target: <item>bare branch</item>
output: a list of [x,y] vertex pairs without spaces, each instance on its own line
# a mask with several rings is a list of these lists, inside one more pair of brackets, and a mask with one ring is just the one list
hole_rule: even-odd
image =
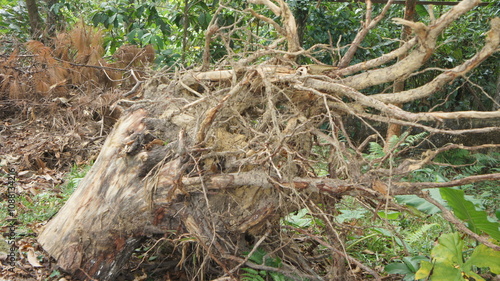
[[490,23],[492,28],[490,30],[487,34],[485,41],[485,46],[475,55],[470,59],[452,69],[446,71],[435,78],[430,82],[420,87],[402,92],[389,94],[378,94],[371,96],[376,99],[388,103],[404,103],[424,98],[431,95],[457,77],[463,75],[476,67],[487,58],[496,52],[497,52],[500,45],[500,18],[493,18]]
[[[297,28],[295,19],[291,11],[286,3],[282,0],[277,0],[279,7],[275,4],[269,0],[249,0],[250,3],[257,4],[263,4],[273,11],[274,14],[281,17],[283,22],[283,27],[279,26],[275,21],[264,16],[258,14],[251,9],[246,9],[252,13],[252,15],[273,25],[280,34],[286,37],[288,45],[288,52],[295,52],[301,49],[299,40],[297,32]],[[286,57],[293,60],[296,57],[292,55],[287,55]]]
[[265,5],[277,16],[281,16],[282,11],[281,10],[278,6],[269,0],[248,0],[249,3],[256,4],[261,4]]
[[442,188],[458,186],[479,182],[488,181],[496,181],[500,180],[500,173],[495,173],[491,174],[488,174],[471,176],[460,179],[447,182],[417,182],[413,183],[405,182],[401,182],[397,183],[393,182],[393,190],[392,194],[397,195],[416,194],[421,190],[431,188]]
[[419,35],[419,47],[414,50],[404,59],[386,68],[372,70],[353,76],[342,79],[342,84],[358,89],[364,89],[368,87],[394,81],[410,74],[415,71],[423,65],[431,55],[434,50],[437,39],[439,34],[457,18],[473,8],[481,1],[478,0],[464,0],[438,19],[434,25],[430,26],[426,34]]
[[454,135],[471,134],[488,133],[493,132],[500,131],[500,127],[488,127],[469,129],[456,130],[442,129],[432,127],[424,125],[414,122],[410,122],[406,121],[378,115],[360,112],[353,108],[341,103],[335,102],[329,102],[329,106],[351,115],[355,115],[359,118],[364,118],[375,121],[379,122],[388,123],[392,123],[404,126],[420,128],[431,133],[439,134]]
[[287,228],[293,230],[308,236],[309,237],[316,241],[323,246],[340,255],[345,257],[349,262],[351,262],[364,270],[375,278],[375,280],[382,280],[378,274],[373,270],[365,265],[354,258],[335,248],[334,246],[320,238],[315,235],[309,233],[302,229],[293,227],[285,225],[282,227]]
[[367,0],[366,3],[367,7],[366,8],[367,12],[366,13],[366,21],[362,24],[362,28],[357,34],[350,47],[346,53],[339,62],[338,65],[339,68],[343,68],[347,66],[351,61],[353,57],[359,46],[365,38],[369,31],[375,27],[384,17],[394,0],[389,0],[384,7],[382,11],[375,19],[371,20],[372,6],[371,1]]
[[286,31],[277,23],[273,20],[265,16],[259,14],[252,9],[250,8],[248,8],[244,10],[248,12],[249,12],[255,17],[265,22],[266,22],[274,27],[278,33],[284,36],[286,36]]
[[313,88],[324,91],[337,96],[345,96],[354,100],[363,106],[375,108],[388,116],[393,116],[399,119],[414,121],[437,121],[438,119],[434,116],[424,113],[419,113],[417,114],[405,111],[398,107],[390,104],[386,104],[363,94],[348,86],[341,84],[319,80],[320,79],[307,79],[303,85]]
[[[416,160],[409,160],[405,161],[396,169],[398,174],[406,174],[413,171],[420,169],[426,165],[431,164],[431,161],[440,153],[454,149],[462,149],[471,151],[476,150],[492,148],[499,148],[500,144],[485,144],[478,146],[467,146],[455,144],[451,144],[432,151],[427,151],[421,155],[425,156],[423,159],[418,161]],[[389,171],[386,171],[386,174],[389,174]],[[419,186],[422,183],[418,183]],[[455,186],[454,184],[450,186]]]
[[472,119],[476,118],[480,119],[493,118],[500,118],[500,111],[458,111],[454,112],[429,112],[428,114],[440,119],[458,119],[463,118]]
[[223,8],[224,7],[220,4],[218,8],[216,11],[212,17],[212,18],[206,31],[205,32],[205,44],[203,56],[202,61],[203,62],[201,70],[204,71],[208,70],[210,65],[210,45],[212,38],[212,37],[219,29],[217,22],[218,15],[219,15]]
[[364,62],[359,63],[345,68],[340,68],[336,71],[332,71],[330,77],[341,77],[346,76],[362,71],[378,67],[391,61],[396,59],[401,56],[405,54],[414,47],[417,43],[417,39],[413,38],[407,42],[397,49],[389,53],[387,53],[377,58]]

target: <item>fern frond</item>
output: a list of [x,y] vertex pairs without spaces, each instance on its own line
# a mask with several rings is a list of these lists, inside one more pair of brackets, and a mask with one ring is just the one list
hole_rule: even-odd
[[495,153],[497,152],[489,154],[477,153],[472,155],[476,160],[479,163],[490,166],[498,166],[496,165],[500,164],[500,153]]
[[382,146],[376,142],[370,142],[369,145],[369,154],[367,155],[367,159],[371,160],[381,158],[386,155]]
[[400,135],[402,136],[392,135],[388,141],[389,145],[389,147],[391,150],[395,148],[401,140],[407,137],[408,133],[409,132],[404,132],[404,133]]
[[422,236],[427,232],[433,227],[438,225],[437,223],[433,223],[431,224],[426,224],[422,225],[419,229],[418,228],[415,232],[411,233],[404,239],[406,243],[411,244],[413,244],[417,242],[422,240]]
[[404,144],[408,146],[410,146],[416,144],[416,143],[421,141],[424,139],[428,136],[428,132],[425,132],[425,131],[415,135],[409,135],[406,139]]

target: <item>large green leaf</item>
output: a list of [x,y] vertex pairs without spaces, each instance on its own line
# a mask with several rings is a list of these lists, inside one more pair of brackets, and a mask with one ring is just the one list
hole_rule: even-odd
[[431,257],[433,257],[436,263],[449,263],[455,265],[459,265],[463,264],[463,260],[462,253],[464,243],[460,236],[458,232],[453,233],[443,234],[438,240],[439,243],[432,249],[431,253]]
[[[394,197],[399,204],[404,204],[408,206],[412,207],[428,215],[432,215],[440,212],[439,208],[438,208],[433,204],[424,199],[419,197],[416,195],[399,195]],[[436,189],[427,189],[424,191],[429,191],[431,197],[436,200],[443,205],[446,206],[446,202],[442,198],[438,190]]]
[[472,277],[477,281],[485,280],[473,270],[477,268],[485,268],[489,267],[491,272],[495,274],[500,274],[500,251],[496,251],[483,245],[479,245],[474,251],[470,257],[465,263],[463,260],[463,251],[464,243],[458,232],[453,233],[444,234],[438,239],[438,243],[431,252],[432,263],[424,260],[420,263],[420,268],[415,274],[415,279],[422,279],[431,277],[431,280],[448,280],[453,281],[470,280],[465,277]]
[[464,243],[461,239],[459,233],[455,232],[456,233],[443,234],[438,240],[439,243],[431,250],[431,257],[433,258],[434,266],[432,273],[432,280],[464,280],[462,276],[462,269],[463,261],[462,252]]
[[433,263],[432,263],[428,261],[422,261],[420,265],[420,269],[415,273],[415,278],[416,280],[425,279],[429,277],[433,268]]
[[492,222],[488,220],[488,214],[484,211],[477,211],[473,203],[465,199],[463,190],[445,188],[441,188],[440,192],[443,198],[447,201],[449,206],[452,208],[455,215],[462,220],[467,223],[468,228],[477,234],[481,234],[481,232],[485,232],[498,241],[500,241],[500,233],[499,228],[500,224],[497,222]]
[[[397,262],[389,264],[385,267],[385,271],[391,274],[401,274],[406,276],[402,280],[415,280],[415,274],[421,262],[428,262],[428,258],[423,256],[416,256],[414,257],[404,257],[401,262]],[[432,269],[432,263],[431,266]]]
[[500,274],[500,251],[496,251],[492,249],[481,244],[474,251],[470,258],[466,262],[464,267],[470,269],[473,265],[477,267],[482,268],[489,267],[491,272],[495,274]]

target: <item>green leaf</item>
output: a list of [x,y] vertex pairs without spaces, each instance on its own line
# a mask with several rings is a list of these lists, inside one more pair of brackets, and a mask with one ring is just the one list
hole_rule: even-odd
[[449,206],[452,208],[455,215],[462,220],[467,223],[468,228],[477,234],[481,234],[481,231],[485,232],[498,241],[500,241],[500,233],[499,228],[500,224],[497,222],[492,222],[488,220],[488,214],[484,211],[477,211],[473,203],[465,199],[463,190],[452,189],[448,188],[441,188],[440,192],[443,198],[447,201]]
[[249,268],[242,268],[242,270],[248,272],[241,275],[243,276],[242,280],[249,281],[264,281],[266,280],[259,275],[259,271]]
[[420,265],[420,269],[415,273],[415,278],[416,280],[425,279],[429,277],[433,268],[433,264],[431,262],[427,261],[422,261]]
[[242,268],[242,270],[247,272],[253,275],[257,275],[260,273],[256,270],[251,268]]
[[[416,209],[428,215],[432,215],[441,212],[435,205],[430,203],[424,199],[419,197],[415,195],[400,195],[394,197],[398,203],[407,205]],[[438,190],[434,189],[428,189],[431,197],[439,202],[445,206],[448,205],[443,200]]]
[[434,266],[432,277],[433,280],[464,280],[462,277],[462,269],[463,261],[462,252],[464,243],[458,232],[453,233],[443,234],[438,240],[439,243],[431,250],[431,257],[433,258]]
[[385,228],[377,227],[371,227],[373,228],[368,228],[371,230],[375,232],[377,232],[387,237],[393,237],[394,235],[391,231]]
[[384,218],[390,220],[394,220],[398,219],[401,214],[400,212],[393,212],[393,211],[386,213],[383,211],[379,211],[378,214],[381,218]]
[[464,243],[458,232],[453,233],[444,234],[439,238],[438,243],[431,252],[433,263],[422,261],[420,268],[415,275],[415,279],[421,279],[431,277],[432,280],[470,280],[463,277],[471,277],[478,281],[485,280],[479,275],[472,270],[476,268],[484,268],[489,267],[491,272],[495,274],[500,273],[500,251],[496,251],[483,245],[479,245],[474,251],[469,259],[464,263],[462,254]]
[[61,275],[60,271],[56,270],[52,271],[52,273],[48,276],[51,277],[56,277]]
[[412,274],[411,270],[409,268],[406,264],[402,263],[393,263],[386,265],[384,269],[386,270],[385,271],[391,274],[401,274],[405,275],[408,274]]
[[462,271],[458,268],[455,267],[450,264],[442,263],[436,263],[434,266],[431,280],[439,280],[456,281],[460,281],[465,280],[462,276]]
[[444,262],[445,263],[449,263],[455,265],[459,264],[459,265],[463,264],[462,250],[463,248],[464,242],[462,241],[458,232],[443,234],[438,240],[439,243],[432,249],[431,253],[431,257],[433,257],[436,263]]
[[402,259],[405,265],[409,268],[412,273],[415,273],[419,267],[419,264],[423,261],[428,261],[428,258],[424,256],[415,256],[413,257],[405,257]]
[[288,214],[284,219],[282,223],[292,225],[299,228],[303,228],[308,227],[312,225],[313,220],[309,214],[309,213],[308,209],[304,208],[297,211],[296,214],[292,213]]
[[337,221],[340,223],[354,219],[359,219],[365,217],[365,215],[368,211],[364,209],[357,209],[353,210],[339,210],[341,214],[336,216]]
[[423,256],[416,256],[414,257],[405,257],[401,260],[404,262],[393,263],[389,264],[385,267],[385,271],[392,274],[400,274],[405,275],[404,279],[402,280],[415,280],[415,274],[419,265],[420,262],[427,262],[428,258],[427,258]]
[[269,274],[271,277],[273,281],[286,281],[286,280],[285,276],[281,273],[273,272],[269,272]]
[[[260,248],[259,248],[251,255],[253,256],[250,256],[249,260],[257,264],[263,264],[264,260],[263,259],[266,254],[267,254],[266,251]],[[249,253],[244,253],[247,254]]]
[[472,268],[473,265],[480,268],[489,267],[491,272],[495,274],[500,274],[500,252],[492,249],[486,246],[481,244],[475,249],[470,258],[466,261],[465,266],[467,268]]

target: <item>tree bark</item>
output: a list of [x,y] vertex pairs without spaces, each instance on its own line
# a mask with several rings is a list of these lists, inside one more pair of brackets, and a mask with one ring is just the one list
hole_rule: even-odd
[[498,77],[496,84],[496,93],[494,97],[493,110],[499,110],[500,108],[500,71]]
[[57,30],[58,31],[59,31],[63,28],[62,23],[62,19],[60,13],[55,13],[53,9],[53,6],[59,2],[59,0],[47,0],[48,11],[47,12],[46,27],[47,37],[51,37],[55,36]]
[[43,26],[43,22],[40,16],[37,3],[36,4],[36,0],[26,0],[26,5],[28,12],[28,14],[30,25],[31,38],[36,39],[42,34]]
[[[144,172],[142,168],[150,163],[141,161],[134,150],[134,139],[140,138],[146,129],[142,121],[146,113],[140,109],[119,122],[107,140],[95,164],[65,205],[54,218],[47,225],[39,237],[40,244],[57,260],[60,267],[69,272],[74,273],[77,278],[86,279],[88,275],[99,280],[107,280],[116,275],[140,241],[142,236],[150,232],[149,228],[153,225],[148,207],[146,192],[141,177]],[[179,223],[173,220],[170,228],[175,229]],[[132,142],[132,146],[127,146],[127,142]]]
[[[167,124],[168,130],[162,137],[172,141],[170,146],[147,133],[160,124],[147,118],[148,112],[143,108],[132,111],[118,122],[106,141],[94,165],[62,209],[46,226],[38,239],[43,248],[55,258],[62,269],[81,279],[114,280],[123,268],[134,250],[145,237],[158,233],[164,234],[169,232],[188,233],[194,236],[203,248],[209,249],[219,258],[236,252],[230,245],[239,245],[242,233],[259,234],[268,221],[275,221],[278,217],[279,192],[256,171],[236,175],[183,178],[188,173],[197,174],[185,149],[187,139],[182,130],[174,124]],[[222,270],[228,272],[228,262],[219,261]],[[224,237],[222,242],[218,237]]]
[[[389,124],[386,136],[386,144],[384,147],[385,151],[388,152],[390,148],[389,147],[389,140],[394,136],[401,136],[401,125],[393,124]],[[413,21],[414,19],[416,3],[416,0],[406,0],[405,7],[404,19],[406,20]],[[396,93],[404,91],[405,85],[405,79],[395,80],[393,87],[393,92]],[[404,42],[408,41],[411,34],[411,30],[408,26],[404,26],[402,30],[401,39]],[[401,55],[398,59],[399,60],[405,59],[405,55]],[[401,107],[404,105],[402,104],[395,104],[396,106]]]

